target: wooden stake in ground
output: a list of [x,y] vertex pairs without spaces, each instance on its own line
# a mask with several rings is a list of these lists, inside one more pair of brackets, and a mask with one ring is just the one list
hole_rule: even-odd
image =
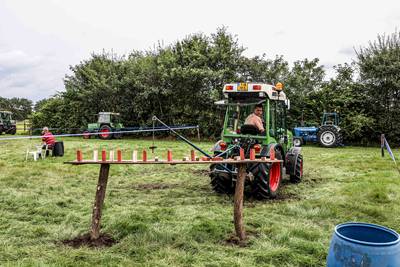
[[240,241],[244,241],[246,238],[246,236],[243,224],[243,204],[244,186],[246,174],[246,164],[240,163],[242,164],[237,164],[238,166],[238,175],[236,183],[234,198],[234,222],[236,234],[240,240]]
[[98,239],[100,235],[100,222],[102,213],[102,209],[104,201],[106,190],[108,180],[110,164],[101,164],[95,199],[92,216],[91,230],[90,235],[91,235],[91,239],[94,240]]

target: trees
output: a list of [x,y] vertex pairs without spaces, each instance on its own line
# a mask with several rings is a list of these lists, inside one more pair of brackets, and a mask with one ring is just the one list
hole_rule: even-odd
[[213,102],[222,99],[222,87],[224,83],[233,82],[255,81],[270,83],[283,82],[285,91],[291,101],[288,125],[292,127],[302,123],[318,125],[323,112],[338,111],[341,116],[341,124],[347,141],[367,143],[371,136],[375,138],[382,132],[394,140],[400,141],[400,84],[398,71],[400,67],[400,36],[398,32],[388,36],[378,36],[378,40],[357,51],[358,62],[335,66],[336,76],[326,81],[324,69],[317,58],[311,60],[305,59],[294,62],[292,66],[281,56],[270,59],[263,55],[250,58],[243,55],[244,48],[240,44],[235,36],[227,32],[226,28],[221,28],[209,36],[202,34],[193,34],[168,46],[159,46],[150,51],[134,51],[128,55],[119,57],[111,53],[94,54],[90,58],[71,68],[72,74],[65,77],[66,91],[54,97],[36,104],[33,119],[36,128],[44,126],[67,128],[79,128],[94,120],[93,114],[103,111],[119,112],[124,125],[151,125],[151,118],[154,114],[169,124],[199,124],[203,136],[215,137],[220,134],[224,110],[217,109]]
[[28,118],[28,117],[32,112],[32,105],[33,105],[32,101],[25,98],[11,98],[9,99],[0,97],[0,110],[4,110],[11,111],[13,114],[13,119],[18,120],[23,120]]
[[390,35],[378,35],[377,40],[370,42],[368,46],[360,48],[357,52],[357,63],[360,73],[360,77],[359,81],[365,94],[364,106],[368,106],[367,115],[374,120],[373,129],[373,135],[376,139],[380,133],[385,133],[387,137],[397,143],[400,142],[400,77],[399,73],[400,67],[400,30]]

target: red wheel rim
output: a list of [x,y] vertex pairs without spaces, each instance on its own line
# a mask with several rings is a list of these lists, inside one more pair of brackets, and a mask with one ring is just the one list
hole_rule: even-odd
[[110,132],[108,128],[104,128],[99,131],[103,134],[101,134],[99,135],[103,138],[107,138],[109,136],[109,132]]
[[277,190],[279,185],[281,176],[281,172],[280,163],[273,163],[271,168],[270,171],[270,176],[269,180],[270,190],[274,192],[275,191]]

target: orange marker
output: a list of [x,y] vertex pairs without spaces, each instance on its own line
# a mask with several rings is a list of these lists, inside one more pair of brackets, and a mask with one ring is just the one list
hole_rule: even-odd
[[170,150],[168,150],[167,155],[167,161],[172,161],[172,151]]
[[255,160],[255,150],[256,149],[252,148],[250,150],[250,160]]
[[240,148],[240,160],[244,160],[245,158],[244,149],[242,148]]
[[104,149],[102,149],[102,161],[106,161],[107,160],[106,157],[106,150]]
[[147,151],[144,149],[142,153],[142,161],[146,162],[147,160]]
[[119,148],[117,151],[117,161],[121,162],[122,160],[122,152]]
[[196,160],[195,151],[193,150],[191,150],[191,161],[195,161]]
[[77,151],[77,155],[76,153],[77,157],[77,161],[82,161],[82,152],[79,148]]

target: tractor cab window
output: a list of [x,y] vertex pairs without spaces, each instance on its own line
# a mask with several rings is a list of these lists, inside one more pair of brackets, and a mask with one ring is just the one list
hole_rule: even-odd
[[9,113],[3,113],[2,115],[2,119],[7,121],[11,120],[11,114]]
[[235,134],[236,134],[240,133],[240,129],[241,125],[243,125],[245,120],[249,113],[250,108],[249,106],[231,105],[229,106],[228,107],[226,121],[227,125],[226,129],[228,133]]
[[286,107],[284,102],[282,101],[270,101],[270,117],[269,132],[270,136],[277,138],[278,137],[283,136],[284,133],[286,128],[286,120],[285,122],[286,114]]
[[112,115],[108,114],[99,114],[98,122],[101,123],[110,123],[110,116]]
[[[245,121],[248,116],[253,113],[255,106],[255,104],[250,104],[246,105],[232,105],[228,106],[226,121],[226,133],[235,134],[240,134],[242,126],[245,124]],[[263,113],[263,122],[265,117],[265,113]]]

